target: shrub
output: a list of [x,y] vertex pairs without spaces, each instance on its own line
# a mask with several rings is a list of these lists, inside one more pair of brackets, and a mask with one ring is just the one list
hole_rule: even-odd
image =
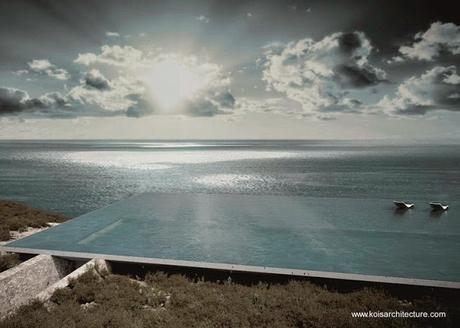
[[104,275],[91,271],[72,281],[68,287],[57,291],[51,298],[52,306],[48,310],[40,304],[34,303],[23,307],[16,313],[0,322],[0,327],[116,327],[364,327],[396,327],[436,325],[453,326],[452,321],[439,319],[435,322],[425,321],[418,319],[355,319],[351,317],[351,311],[393,311],[398,310],[413,311],[437,311],[439,306],[432,300],[424,298],[407,304],[381,290],[371,289],[363,289],[349,293],[333,292],[304,281],[292,281],[281,284],[258,283],[251,286],[234,283],[219,283],[202,280],[192,281],[181,275],[167,275],[161,272],[148,274],[144,281],[137,281],[128,277],[111,274]]
[[7,270],[13,267],[21,262],[19,259],[19,256],[16,254],[6,254],[4,255],[0,255],[0,272]]
[[10,231],[25,231],[28,227],[39,228],[47,226],[49,222],[62,222],[67,219],[65,216],[31,208],[19,203],[8,201],[0,201],[0,240],[2,241],[11,239]]

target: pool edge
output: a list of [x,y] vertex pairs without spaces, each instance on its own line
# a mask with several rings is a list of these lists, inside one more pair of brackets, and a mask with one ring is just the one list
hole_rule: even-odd
[[321,271],[256,266],[220,263],[180,260],[166,259],[106,254],[68,251],[48,250],[5,246],[0,246],[0,251],[27,254],[45,254],[59,257],[81,259],[90,259],[97,258],[110,261],[158,265],[218,270],[252,273],[270,274],[279,275],[287,275],[297,277],[323,278],[327,279],[356,281],[374,283],[395,284],[426,287],[460,289],[460,282],[399,277],[370,275]]

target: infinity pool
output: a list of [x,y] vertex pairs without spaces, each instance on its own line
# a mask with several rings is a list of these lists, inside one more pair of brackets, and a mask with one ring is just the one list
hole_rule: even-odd
[[296,196],[265,196],[225,194],[181,194],[147,193],[132,197],[78,217],[65,223],[23,239],[9,243],[8,247],[42,250],[53,250],[218,263],[374,275],[460,282],[460,218],[455,212],[456,204],[451,203],[451,210],[442,214],[431,213],[427,204],[416,204],[416,208],[403,212],[396,211],[389,200],[330,198],[311,198]]

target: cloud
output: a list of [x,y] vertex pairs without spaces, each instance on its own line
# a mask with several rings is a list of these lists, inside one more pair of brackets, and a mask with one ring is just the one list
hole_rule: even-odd
[[437,66],[418,76],[412,77],[404,81],[399,87],[394,97],[385,96],[376,106],[382,109],[391,115],[423,115],[432,110],[439,110],[460,111],[460,77],[457,73],[455,65],[446,67],[441,66]]
[[261,62],[264,68],[263,73],[263,79],[267,84],[268,89],[277,91],[285,95],[290,99],[301,104],[304,112],[308,114],[326,112],[358,112],[361,107],[361,101],[350,96],[350,92],[379,84],[386,79],[386,72],[370,64],[368,60],[372,50],[371,43],[362,32],[343,33],[339,32],[330,35],[317,42],[309,38],[285,44],[277,43],[265,47],[265,55]]
[[201,15],[194,18],[197,20],[205,23],[209,23],[210,22],[210,18],[203,15]]
[[[64,118],[117,116],[128,115],[127,109],[137,103],[121,94],[117,95],[95,89],[90,89],[82,84],[71,89],[69,93],[64,95],[58,92],[52,92],[46,93],[39,97],[31,97],[26,91],[13,88],[3,87],[0,88],[0,115],[4,116],[13,115],[19,116],[22,118]],[[134,93],[128,92],[128,96]]]
[[28,74],[46,75],[55,79],[60,80],[68,80],[70,77],[70,75],[65,69],[59,68],[46,59],[35,59],[28,63],[28,69],[24,69],[14,72],[16,75],[20,76]]
[[25,101],[29,98],[28,94],[24,91],[17,89],[4,87],[0,87],[0,114],[20,112],[25,108]]
[[154,109],[151,102],[148,101],[145,95],[145,94],[140,93],[142,94],[132,94],[128,96],[127,95],[127,99],[131,100],[132,102],[129,106],[126,111],[126,116],[136,118],[138,118],[151,115],[154,113]]
[[399,51],[405,59],[413,59],[431,61],[440,55],[444,52],[456,55],[460,54],[460,26],[453,23],[448,23],[434,22],[427,31],[417,33],[414,37],[414,41],[411,45],[405,46],[400,46]]
[[89,53],[79,54],[77,58],[73,61],[76,63],[88,66],[95,64],[102,64],[118,66],[133,66],[143,61],[143,55],[142,51],[137,49],[130,46],[109,45],[105,45],[101,47],[101,54]]
[[29,71],[25,69],[20,69],[22,70],[15,71],[12,73],[18,76],[22,76],[28,74],[29,72]]
[[[163,114],[167,114],[193,116],[201,116],[208,117],[218,115],[231,113],[235,103],[235,99],[230,90],[231,77],[222,70],[222,67],[214,63],[200,61],[196,56],[183,56],[176,54],[160,54],[147,57],[142,69],[142,74],[138,75],[145,87],[146,98],[150,98],[151,102],[157,105],[156,112]],[[178,89],[177,94],[170,89],[176,85]],[[169,94],[165,100],[164,96]]]
[[60,94],[59,92],[55,92],[47,93],[37,98],[31,98],[26,91],[18,89],[6,87],[0,87],[0,115],[5,114],[16,114],[26,112],[32,114],[36,114],[43,115],[56,113],[56,110],[67,110],[70,106],[68,99]]
[[387,65],[388,64],[399,63],[406,61],[405,60],[403,57],[399,56],[394,56],[394,57],[388,60],[386,60]]
[[120,37],[120,34],[116,32],[112,32],[108,31],[110,32],[106,32],[106,36],[111,37]]
[[[223,73],[221,67],[213,63],[201,62],[195,57],[183,57],[172,54],[153,54],[149,56],[142,54],[142,61],[137,63],[134,68],[127,67],[124,75],[110,81],[102,75],[100,71],[94,69],[86,73],[80,85],[76,86],[70,90],[69,97],[83,106],[100,108],[103,112],[120,114],[132,117],[141,117],[154,114],[171,115],[199,116],[208,117],[219,115],[230,114],[235,106],[236,101],[229,89],[231,81],[229,77]],[[186,83],[192,83],[195,90],[173,108],[164,109],[157,101],[158,83],[165,84],[176,83],[178,76],[167,76],[167,74],[181,74],[183,68],[192,79]],[[161,74],[160,78],[155,79],[154,74]],[[176,65],[180,65],[180,72],[176,71]],[[138,66],[143,66],[139,70]]]
[[0,115],[19,115],[25,118],[72,118],[86,116],[92,117],[128,115],[127,110],[132,106],[136,105],[136,101],[129,98],[134,95],[143,91],[135,81],[129,81],[123,78],[114,81],[109,83],[112,85],[109,89],[101,89],[92,87],[87,84],[87,79],[82,79],[80,84],[74,87],[65,95],[58,92],[52,92],[46,93],[39,97],[31,97],[26,91],[18,89],[5,87],[0,88]]
[[235,105],[235,99],[231,93],[227,90],[218,91],[214,90],[206,90],[206,92],[198,95],[192,98],[187,100],[184,106],[184,114],[188,116],[193,116],[210,117],[214,116],[219,115],[231,114],[233,109]]
[[[185,57],[175,54],[168,54],[156,52],[143,52],[130,46],[104,45],[99,54],[93,53],[79,54],[75,62],[87,66],[91,66],[90,70],[84,73],[78,84],[66,85],[67,94],[49,93],[37,98],[31,98],[26,91],[9,88],[2,89],[1,114],[19,114],[26,117],[62,117],[99,116],[117,116],[140,117],[156,114],[169,115],[202,116],[208,117],[233,113],[236,101],[230,90],[231,77],[222,71],[222,67],[214,63],[200,61],[194,56]],[[91,67],[99,64],[116,66],[116,76],[110,80],[98,69]],[[35,70],[45,70],[51,67],[45,62],[39,61],[30,66]],[[164,103],[164,95],[169,93],[168,99]]]
[[302,115],[303,111],[299,103],[284,97],[275,97],[262,99],[256,98],[243,97],[238,100],[236,106],[237,106],[239,113],[273,113],[287,115]]
[[182,60],[187,65],[189,70],[200,80],[200,85],[194,94],[186,99],[184,105],[181,107],[183,114],[190,116],[202,116],[209,117],[217,115],[222,115],[231,114],[235,106],[236,101],[230,90],[231,78],[224,73],[219,65],[212,63],[199,63],[195,57],[189,57]]
[[299,103],[286,97],[258,98],[253,98],[243,97],[238,99],[235,106],[237,110],[236,114],[259,113],[269,113],[293,117],[300,119],[308,118],[314,120],[331,120],[335,119],[332,115],[319,113],[308,113],[304,111]]
[[[146,96],[156,105],[156,112],[163,114],[194,116],[212,116],[231,113],[235,103],[235,99],[230,90],[231,77],[217,64],[200,60],[194,56],[183,56],[176,54],[164,53],[162,54],[151,54],[145,58],[142,68],[142,73],[137,76],[144,83]],[[178,93],[171,91],[177,83]]]
[[106,90],[110,89],[110,83],[108,79],[98,70],[97,69],[93,69],[91,70],[85,74],[84,78],[84,82],[86,86],[100,90]]
[[[144,93],[144,88],[141,82],[135,79],[121,76],[114,80],[108,81],[99,71],[93,70],[86,74],[80,84],[72,88],[68,94],[69,98],[80,107],[91,108],[96,112],[98,116],[105,116],[126,115],[129,108],[136,104],[137,99],[136,97]],[[92,85],[103,86],[106,82],[109,88],[97,88]],[[96,77],[96,79],[89,79],[93,85],[88,84],[88,73],[92,78]]]

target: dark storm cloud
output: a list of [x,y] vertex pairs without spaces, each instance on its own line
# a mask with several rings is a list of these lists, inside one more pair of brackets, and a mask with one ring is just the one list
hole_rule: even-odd
[[214,97],[215,101],[222,107],[227,108],[233,108],[235,105],[236,100],[235,99],[233,95],[227,90],[227,91],[222,92],[218,92]]
[[187,115],[191,116],[202,117],[212,117],[216,115],[222,114],[226,114],[227,112],[222,110],[216,103],[207,99],[200,99],[196,101],[189,102],[186,107],[186,111]]
[[199,95],[193,98],[188,100],[185,104],[184,109],[184,114],[189,116],[202,117],[212,117],[218,115],[224,115],[231,114],[235,106],[236,101],[232,94],[227,89],[222,91],[209,91]]
[[12,88],[8,88],[2,87],[0,90],[0,114],[20,112],[26,108],[25,102],[28,98],[28,94],[24,91]]
[[[364,108],[363,104],[360,100],[347,98],[343,101],[337,101],[337,103],[329,106],[327,106],[320,108],[319,112],[322,113],[352,113],[359,114]],[[319,117],[321,116],[320,114]]]
[[336,78],[344,87],[361,88],[378,84],[384,80],[384,76],[381,71],[367,62],[367,58],[370,54],[367,49],[372,50],[370,42],[362,33],[356,32],[349,32],[347,33],[342,33],[338,38],[339,47],[349,58],[348,63],[340,64],[335,68]]
[[307,38],[285,44],[275,44],[267,47],[263,60],[264,64],[263,78],[267,83],[268,87],[285,94],[289,98],[300,103],[307,113],[322,112],[352,112],[357,113],[361,108],[361,101],[348,96],[349,90],[364,88],[378,84],[386,79],[386,74],[383,70],[369,63],[369,59],[373,48],[370,41],[363,32],[356,32],[348,33],[339,32],[326,36],[317,42]]
[[85,102],[70,95],[63,95],[58,92],[52,92],[46,93],[39,97],[30,97],[26,91],[7,87],[0,87],[0,116],[17,115],[27,118],[62,118],[91,117],[105,117],[127,115],[126,110],[105,110],[99,107],[93,108],[86,106]]
[[71,106],[68,98],[62,95],[58,92],[50,92],[38,98],[30,98],[25,101],[26,107],[40,110],[44,111],[56,109],[64,109]]
[[363,46],[363,41],[362,39],[358,33],[342,33],[338,39],[339,47],[343,52],[351,56],[355,56],[354,55],[355,50]]
[[38,98],[31,98],[26,91],[5,87],[0,87],[0,114],[15,114],[23,112],[27,112],[31,113],[35,112],[40,113],[46,113],[51,111],[67,109],[70,105],[68,99],[57,92],[47,93]]
[[375,68],[370,65],[364,65],[360,66],[352,65],[338,65],[335,69],[336,76],[337,80],[342,86],[352,88],[362,88],[371,86],[379,84],[385,80],[380,71],[376,70]]
[[110,83],[108,79],[98,70],[97,69],[93,69],[85,74],[84,78],[84,82],[86,86],[100,90],[106,90],[110,89]]

